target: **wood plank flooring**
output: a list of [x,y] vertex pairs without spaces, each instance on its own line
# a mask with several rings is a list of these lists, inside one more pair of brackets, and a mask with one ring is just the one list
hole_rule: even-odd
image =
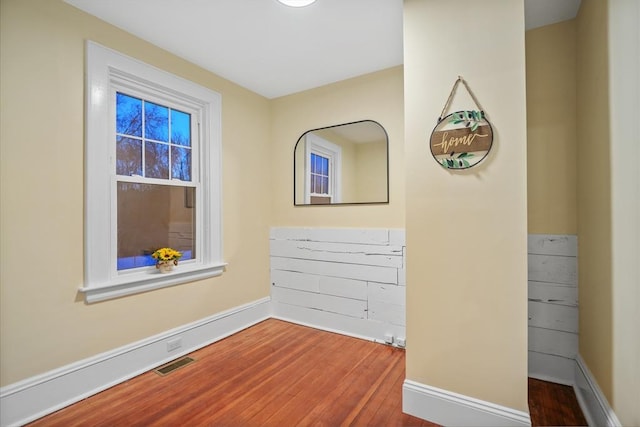
[[531,378],[528,379],[529,402],[529,407],[532,424],[538,426],[586,426],[587,422],[581,410],[572,386],[556,384]]
[[[436,426],[432,423],[402,413],[402,384],[405,377],[405,359],[403,350],[276,320],[270,319],[188,355],[197,360],[162,377],[151,371],[33,422],[31,426],[245,426]],[[554,396],[537,398],[541,403],[531,407],[533,425],[564,425],[555,415],[561,410],[552,405],[560,397]],[[529,387],[545,396],[545,386],[534,381]],[[562,419],[581,424],[579,420],[563,413]]]

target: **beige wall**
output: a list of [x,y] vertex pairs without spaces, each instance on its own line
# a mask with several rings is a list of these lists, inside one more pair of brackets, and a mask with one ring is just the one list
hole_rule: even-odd
[[576,163],[577,140],[576,131],[576,24],[574,19],[556,24],[526,31],[527,134],[527,160],[528,232],[544,234],[577,234],[576,193],[577,180]]
[[640,425],[640,406],[637,399],[640,394],[640,268],[637,263],[640,258],[640,163],[640,147],[637,136],[637,127],[628,125],[635,122],[640,115],[640,25],[640,3],[632,0],[609,0],[610,94],[612,189],[612,254],[614,351],[613,356],[613,409],[623,425]]
[[[268,230],[270,223],[270,169],[264,160],[269,158],[269,104],[267,100],[75,9],[59,0],[2,0],[0,12],[1,44],[0,62],[1,218],[0,370],[1,384],[5,385],[156,334],[269,295]],[[84,41],[90,39],[222,93],[224,228],[224,258],[230,265],[221,277],[86,306],[77,291],[83,279],[83,161]]]
[[[355,200],[359,202],[376,201],[382,201],[386,200],[387,184],[387,178],[386,174],[387,164],[387,142],[383,140],[378,142],[371,142],[364,144],[356,144],[356,153],[357,162],[356,193],[357,197]],[[402,176],[397,176],[393,179],[400,178]]]
[[640,406],[637,401],[640,394],[640,267],[637,262],[640,258],[640,167],[640,146],[637,135],[637,126],[628,124],[637,122],[640,112],[640,2],[633,0],[609,0],[609,75],[610,79],[609,96],[610,101],[611,157],[612,255],[612,291],[613,365],[612,380],[613,408],[622,425],[629,426],[640,426]]
[[[405,131],[407,266],[407,378],[415,381],[527,412],[527,283],[526,140],[524,26],[523,1],[501,0],[446,2],[442,1],[404,0],[405,92]],[[465,77],[494,125],[494,148],[483,163],[467,171],[449,172],[438,165],[429,154],[427,139],[458,75]],[[470,105],[471,99],[459,88],[452,110]]]
[[578,138],[577,165],[578,246],[578,270],[580,292],[579,319],[580,342],[579,351],[608,400],[612,403],[612,292],[611,269],[611,188],[608,71],[607,1],[597,0],[583,0],[577,19],[577,127]]
[[[272,128],[271,132],[273,147],[271,172],[273,181],[272,216],[274,226],[360,227],[378,227],[403,228],[405,204],[403,174],[403,143],[404,139],[403,106],[403,77],[402,66],[388,69],[273,100],[271,107]],[[308,130],[367,119],[377,121],[385,128],[389,136],[390,190],[390,204],[350,206],[293,206],[293,152],[297,139]]]

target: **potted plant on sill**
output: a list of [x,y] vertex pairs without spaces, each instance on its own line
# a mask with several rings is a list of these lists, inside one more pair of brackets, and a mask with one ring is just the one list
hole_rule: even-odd
[[182,253],[174,249],[166,247],[158,249],[151,255],[156,261],[156,268],[162,273],[167,273],[173,270],[174,266],[178,266],[178,260],[182,257]]

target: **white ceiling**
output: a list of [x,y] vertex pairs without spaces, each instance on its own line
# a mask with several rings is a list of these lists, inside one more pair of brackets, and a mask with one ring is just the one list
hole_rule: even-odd
[[[398,65],[403,64],[402,27],[402,0],[319,0],[312,5],[300,8],[287,7],[273,0],[64,0],[70,4],[216,74],[268,98],[278,97]],[[575,17],[580,0],[525,0],[527,29]]]

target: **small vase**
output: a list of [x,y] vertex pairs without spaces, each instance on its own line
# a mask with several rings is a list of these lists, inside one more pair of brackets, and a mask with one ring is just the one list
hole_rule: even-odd
[[171,260],[169,261],[158,261],[156,265],[156,267],[159,271],[162,274],[171,272],[176,264],[175,261]]

